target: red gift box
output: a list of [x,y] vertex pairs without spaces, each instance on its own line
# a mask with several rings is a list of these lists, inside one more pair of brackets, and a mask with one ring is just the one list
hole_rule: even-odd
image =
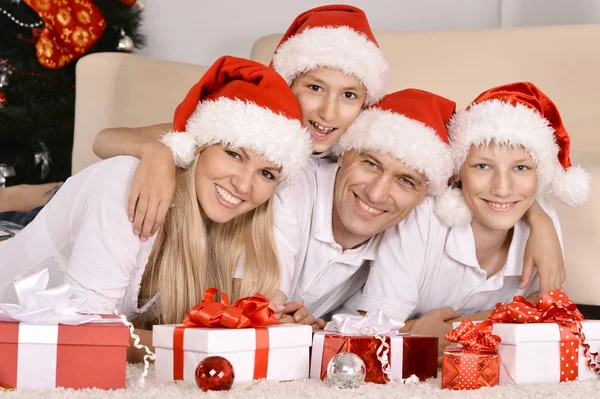
[[476,325],[466,318],[457,328],[445,335],[447,341],[458,343],[464,347],[449,347],[444,350],[442,364],[442,388],[461,390],[476,389],[487,386],[494,386],[499,384],[500,362],[497,348],[500,341],[499,337],[491,334],[492,328],[492,321],[485,321]]
[[91,323],[79,325],[46,325],[26,323],[0,322],[0,381],[16,388],[47,388],[62,387],[75,389],[93,387],[108,389],[124,388],[126,376],[126,356],[129,343],[129,329],[121,323]]
[[[383,384],[389,381],[382,369],[382,364],[377,355],[378,348],[382,345],[381,340],[374,336],[354,335],[346,335],[321,331],[314,333],[311,361],[310,377],[325,380],[327,376],[327,366],[329,362],[336,354],[344,352],[352,352],[359,356],[365,363],[367,371],[365,381]],[[406,334],[381,336],[389,346],[389,362],[391,369],[392,379],[399,380],[415,375],[422,381],[428,378],[437,378],[437,352],[439,339],[435,337]]]

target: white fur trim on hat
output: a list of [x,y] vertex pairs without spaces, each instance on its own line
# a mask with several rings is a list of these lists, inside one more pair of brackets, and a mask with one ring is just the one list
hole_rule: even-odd
[[303,169],[311,153],[311,146],[309,134],[299,121],[271,111],[254,103],[222,97],[216,100],[209,100],[201,102],[186,123],[186,131],[178,133],[167,133],[161,141],[172,149],[178,166],[187,168],[194,159],[196,148],[200,146],[221,143],[234,147],[252,150],[282,168],[281,180],[289,180]]
[[421,122],[391,111],[375,108],[371,108],[362,112],[356,120],[341,137],[334,149],[336,153],[341,154],[349,150],[372,150],[391,155],[417,171],[425,174],[429,186],[428,190],[431,195],[440,194],[448,185],[448,181],[452,174],[452,160],[449,148],[440,138],[434,130]]
[[273,68],[291,85],[295,78],[302,73],[321,67],[325,67],[340,70],[346,74],[353,75],[361,80],[367,91],[366,105],[374,104],[384,96],[384,90],[389,74],[389,64],[383,53],[364,33],[360,33],[347,26],[321,27],[309,28],[290,38],[280,45],[273,57]]
[[547,120],[531,108],[519,103],[515,105],[495,99],[474,104],[465,110],[456,113],[449,122],[450,143],[454,160],[454,172],[458,172],[465,161],[469,150],[472,145],[486,145],[492,142],[513,146],[522,145],[531,156],[536,166],[538,181],[539,190],[549,190],[561,201],[570,205],[577,205],[585,202],[590,190],[590,179],[588,173],[578,168],[571,168],[567,171],[563,168],[558,159],[559,148],[555,141],[554,130]]
[[435,202],[435,212],[441,222],[447,226],[464,225],[469,224],[472,219],[472,214],[465,202],[462,194],[462,190],[448,187],[442,194],[437,196]]

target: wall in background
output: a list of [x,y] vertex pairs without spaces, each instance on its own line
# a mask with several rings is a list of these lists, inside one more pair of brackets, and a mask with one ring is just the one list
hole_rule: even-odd
[[[255,0],[251,1],[231,0],[216,1],[204,0],[138,0],[144,2],[144,31],[147,35],[148,44],[139,54],[176,61],[208,65],[221,56],[227,54],[242,57],[249,57],[252,45],[260,37],[274,33],[283,33],[296,15],[310,8],[321,5],[335,3],[321,0],[292,1],[288,0]],[[405,0],[345,0],[347,4],[355,5],[365,11],[374,30],[434,30],[479,29],[505,27],[541,25],[600,23],[600,1],[594,0]]]

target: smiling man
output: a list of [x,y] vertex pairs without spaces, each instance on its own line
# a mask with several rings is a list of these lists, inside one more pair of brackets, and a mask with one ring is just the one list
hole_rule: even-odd
[[382,232],[400,222],[430,194],[434,195],[443,192],[452,173],[452,162],[448,146],[446,124],[455,110],[455,103],[442,97],[421,90],[409,89],[387,95],[381,102],[364,110],[336,145],[336,152],[341,155],[337,163],[329,160],[313,161],[295,184],[278,193],[275,202],[275,236],[282,273],[280,289],[287,295],[287,301],[302,300],[315,317],[326,317],[363,288]]

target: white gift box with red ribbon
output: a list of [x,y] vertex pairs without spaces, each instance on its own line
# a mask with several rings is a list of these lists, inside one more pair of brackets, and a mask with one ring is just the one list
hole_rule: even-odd
[[[566,371],[568,380],[583,380],[599,377],[587,368],[587,360],[584,356],[583,347],[573,340],[564,343],[572,347],[567,354],[567,358],[561,357],[560,328],[564,328],[555,323],[494,323],[492,334],[499,335],[502,340],[499,345],[498,350],[500,358],[500,384],[513,383],[523,384],[530,383],[555,383],[561,381],[561,373]],[[581,321],[583,333],[592,352],[598,352],[600,348],[600,321],[593,320]],[[460,323],[456,322],[452,324],[456,328]],[[561,362],[566,366],[561,371]],[[577,376],[570,379],[569,374]]]
[[235,375],[235,382],[250,381],[264,378],[268,380],[285,381],[308,378],[309,370],[309,351],[312,341],[312,326],[293,324],[282,324],[263,327],[234,329],[222,328],[207,328],[185,327],[181,325],[158,325],[153,327],[153,344],[155,348],[155,377],[164,380],[182,380],[195,383],[195,370],[199,362],[210,356],[220,356],[225,358],[232,364]]
[[[567,373],[565,379],[572,380],[576,379],[581,380],[599,377],[587,369],[587,361],[583,353],[583,347],[574,340],[560,343],[560,326],[555,323],[532,323],[528,324],[494,323],[493,334],[500,336],[502,340],[499,346],[499,352],[501,364],[500,371],[500,384],[509,382],[522,383],[550,383],[559,382],[562,371]],[[583,333],[592,352],[598,352],[600,348],[600,321],[590,321],[581,321]],[[564,344],[573,347],[568,349],[567,358],[561,358],[560,346]],[[561,372],[561,361],[565,366]],[[577,376],[571,379],[569,375]]]

